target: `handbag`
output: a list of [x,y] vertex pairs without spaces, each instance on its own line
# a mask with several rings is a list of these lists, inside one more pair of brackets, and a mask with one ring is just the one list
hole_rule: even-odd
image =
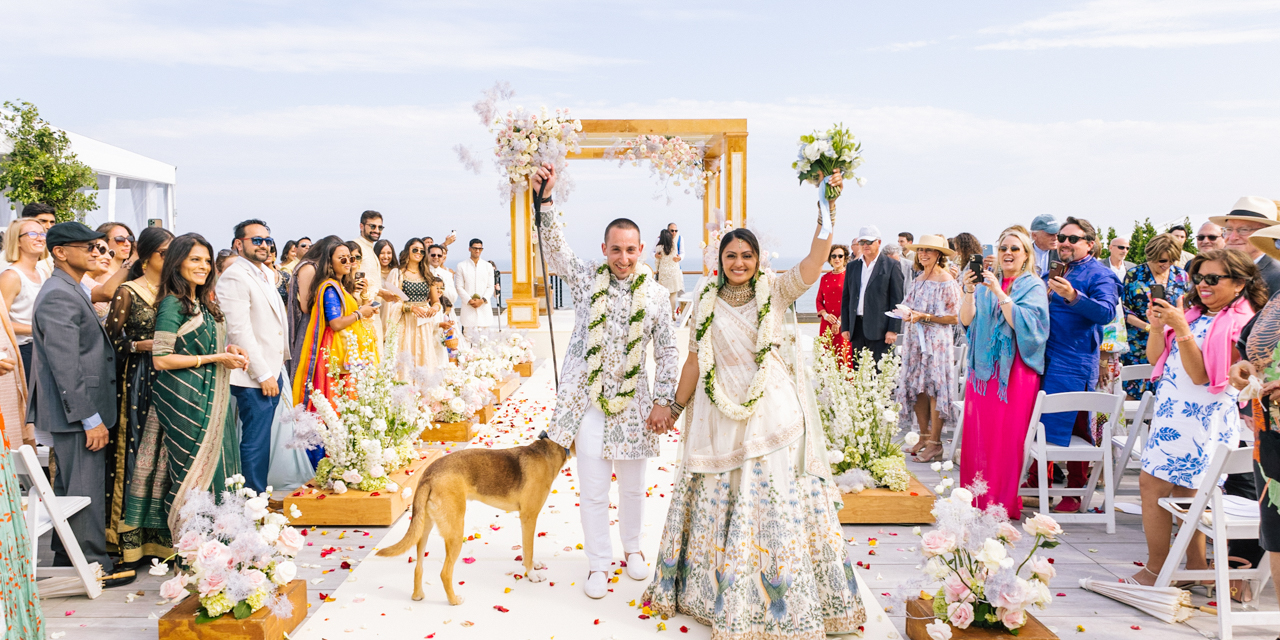
[[1117,355],[1126,353],[1130,350],[1127,341],[1127,329],[1122,306],[1117,304],[1116,319],[1104,326],[1103,333],[1103,338],[1100,349],[1103,352]]

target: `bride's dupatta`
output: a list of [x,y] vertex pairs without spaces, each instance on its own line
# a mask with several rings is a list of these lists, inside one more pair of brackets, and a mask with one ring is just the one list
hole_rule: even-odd
[[[310,401],[312,392],[318,390],[327,398],[333,399],[338,378],[353,362],[375,363],[379,361],[376,333],[367,320],[361,319],[341,331],[334,332],[329,326],[324,307],[325,294],[331,289],[338,294],[342,302],[342,316],[358,312],[358,302],[335,279],[327,279],[320,286],[313,301],[299,357],[300,364],[293,380],[293,404],[306,404],[308,409],[315,409]],[[339,370],[331,371],[336,366]]]

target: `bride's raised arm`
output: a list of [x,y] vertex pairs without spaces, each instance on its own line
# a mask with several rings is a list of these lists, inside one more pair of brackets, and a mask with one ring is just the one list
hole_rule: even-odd
[[[823,267],[828,258],[833,239],[830,233],[826,239],[821,239],[822,221],[819,217],[809,253],[800,263],[800,274],[804,284],[809,286],[815,283],[821,275]],[[829,185],[838,188],[842,186],[842,174],[838,171],[830,177]],[[836,214],[836,202],[833,198],[829,203],[833,228]],[[821,209],[818,216],[822,216]]]

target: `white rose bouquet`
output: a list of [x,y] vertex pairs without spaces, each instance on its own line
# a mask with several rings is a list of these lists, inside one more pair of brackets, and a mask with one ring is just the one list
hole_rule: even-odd
[[[832,176],[837,170],[841,172],[846,180],[853,179],[861,186],[865,184],[865,178],[855,177],[854,172],[863,162],[860,152],[860,144],[852,133],[840,123],[823,132],[817,131],[800,137],[798,156],[792,165],[800,181],[820,185],[822,178]],[[825,194],[827,200],[833,200],[840,195],[840,189],[827,185]]]
[[546,161],[555,166],[558,177],[554,193],[557,200],[563,200],[571,188],[567,167],[567,154],[579,152],[579,136],[582,126],[580,121],[571,118],[567,109],[557,109],[552,116],[544,106],[538,115],[528,113],[521,107],[494,119],[489,129],[495,136],[495,162],[504,179],[500,191],[505,201],[527,187],[529,177]]
[[[292,560],[304,545],[305,539],[287,521],[286,516],[266,510],[270,487],[261,495],[243,486],[244,476],[236,475],[226,480],[226,488],[217,504],[211,492],[192,491],[180,513],[181,524],[174,547],[175,553],[165,561],[176,560],[176,576],[160,585],[160,597],[173,600],[188,592],[198,595],[200,604],[196,618],[197,623],[209,622],[229,612],[237,619],[243,619],[266,605],[278,618],[292,615],[292,603],[278,593],[277,587],[289,584],[296,576],[297,568]],[[168,567],[156,561],[149,572],[162,577],[168,573]],[[294,518],[302,515],[294,505]]]

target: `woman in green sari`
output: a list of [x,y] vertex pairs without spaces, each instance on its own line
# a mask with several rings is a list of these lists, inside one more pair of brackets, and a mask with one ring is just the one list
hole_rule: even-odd
[[214,296],[213,249],[201,235],[191,233],[176,237],[169,246],[162,271],[153,347],[153,366],[157,371],[153,391],[153,407],[161,426],[167,451],[170,486],[164,500],[170,532],[178,531],[180,512],[190,490],[221,491],[226,478],[239,473],[239,444],[229,407],[229,371],[246,366],[245,352],[236,345],[226,345],[225,321]]

